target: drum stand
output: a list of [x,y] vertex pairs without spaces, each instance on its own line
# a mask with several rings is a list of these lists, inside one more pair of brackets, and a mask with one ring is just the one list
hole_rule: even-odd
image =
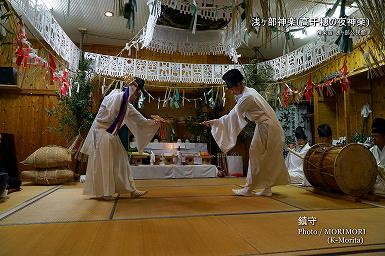
[[381,197],[375,194],[370,194],[370,193],[359,196],[354,196],[345,194],[341,192],[335,191],[331,191],[331,190],[327,188],[323,189],[311,187],[306,187],[305,189],[310,192],[316,193],[317,194],[339,199],[355,202],[361,202],[361,200],[367,200],[371,201],[376,202],[380,201]]

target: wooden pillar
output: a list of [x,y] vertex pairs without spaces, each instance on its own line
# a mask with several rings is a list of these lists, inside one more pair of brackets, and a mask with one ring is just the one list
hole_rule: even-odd
[[344,91],[344,114],[345,120],[344,120],[346,135],[346,142],[349,143],[351,142],[352,138],[351,132],[350,117],[350,91],[348,88],[348,91]]
[[316,89],[314,87],[313,89],[313,96],[314,114],[314,140],[313,144],[319,143],[318,129],[317,131],[317,129],[320,124],[319,109],[319,97]]
[[78,29],[81,34],[80,47],[79,46],[80,50],[80,63],[83,63],[84,61],[84,53],[83,49],[84,41],[84,37],[87,31],[87,29],[85,28],[78,28]]

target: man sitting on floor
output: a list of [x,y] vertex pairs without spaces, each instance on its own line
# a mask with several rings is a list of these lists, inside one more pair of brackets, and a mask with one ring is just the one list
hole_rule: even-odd
[[374,192],[380,194],[385,194],[385,179],[384,181],[385,173],[385,119],[381,118],[375,118],[372,123],[372,132],[371,137],[372,135],[374,145],[370,150],[374,156],[376,160],[380,174],[377,178],[376,184],[374,186]]
[[319,143],[322,143],[332,145],[333,141],[332,136],[332,132],[331,127],[327,124],[322,124],[320,125],[319,125],[317,130],[318,130],[319,139]]
[[307,140],[307,137],[304,131],[301,127],[297,127],[295,131],[295,136],[297,141],[296,145],[289,145],[289,147],[297,153],[289,152],[285,160],[286,166],[287,166],[290,178],[290,182],[294,184],[300,184],[303,186],[310,186],[310,183],[307,181],[303,171],[303,164],[304,158],[308,150],[311,148]]

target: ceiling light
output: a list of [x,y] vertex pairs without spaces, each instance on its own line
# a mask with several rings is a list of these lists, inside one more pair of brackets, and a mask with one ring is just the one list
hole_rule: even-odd
[[105,16],[110,17],[114,16],[114,13],[110,11],[106,11],[104,14]]

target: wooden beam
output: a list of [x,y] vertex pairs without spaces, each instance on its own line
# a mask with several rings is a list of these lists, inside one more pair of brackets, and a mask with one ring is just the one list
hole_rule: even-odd
[[346,139],[347,143],[350,143],[352,138],[351,133],[350,116],[350,90],[344,92],[344,111],[345,123]]

